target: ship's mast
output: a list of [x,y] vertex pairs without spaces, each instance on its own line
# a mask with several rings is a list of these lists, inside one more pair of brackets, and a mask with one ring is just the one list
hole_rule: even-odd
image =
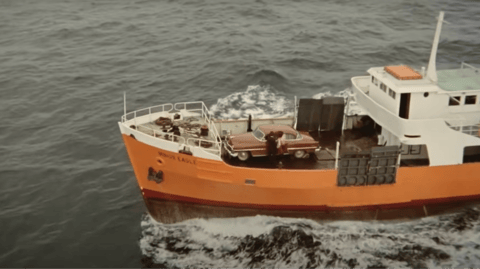
[[444,16],[444,12],[442,11],[441,10],[438,19],[436,30],[434,38],[430,57],[428,65],[426,77],[432,81],[436,83],[438,80],[436,72],[436,57],[439,40],[442,24]]

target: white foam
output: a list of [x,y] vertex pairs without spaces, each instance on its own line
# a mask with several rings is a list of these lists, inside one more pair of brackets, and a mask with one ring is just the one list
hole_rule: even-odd
[[[210,111],[214,114],[216,118],[223,119],[246,119],[250,114],[254,118],[276,118],[280,117],[293,116],[294,112],[294,99],[289,99],[282,95],[274,93],[269,86],[264,86],[254,85],[248,87],[245,92],[237,92],[223,98],[218,99],[216,104],[211,106]],[[348,88],[344,90],[333,94],[329,91],[316,94],[311,98],[320,99],[327,96],[332,96],[349,98],[350,102],[348,109],[348,115],[367,115],[366,111],[357,104],[351,89]]]
[[[395,268],[405,268],[420,264],[430,267],[473,267],[480,264],[480,258],[477,250],[480,241],[479,228],[479,220],[468,220],[470,227],[464,230],[458,230],[455,226],[454,216],[429,217],[417,220],[400,222],[379,222],[343,221],[320,223],[309,220],[260,216],[225,219],[195,219],[176,224],[164,225],[157,223],[147,216],[142,222],[142,236],[140,246],[144,255],[151,257],[158,263],[167,263],[172,266],[187,267],[305,267],[310,260],[312,253],[321,260],[320,267],[326,267],[328,261],[334,259],[333,267],[348,267],[351,261],[361,267],[380,265]],[[283,229],[300,230],[313,237],[314,241],[321,244],[314,248],[299,247],[301,242],[285,242],[289,249],[275,249],[258,263],[252,262],[252,253],[248,251],[257,238],[262,237],[266,243],[274,241],[272,230],[279,227]],[[189,253],[183,253],[177,249],[187,248]],[[451,258],[438,258],[439,253],[445,257],[446,253]],[[261,246],[262,251],[269,251],[268,247]]]
[[250,114],[255,118],[270,118],[290,116],[293,115],[294,99],[288,99],[283,95],[274,93],[270,86],[253,85],[248,87],[245,92],[237,92],[229,95],[223,98],[218,99],[216,104],[211,106],[210,111],[214,113],[215,117],[221,119],[234,119],[247,118]]

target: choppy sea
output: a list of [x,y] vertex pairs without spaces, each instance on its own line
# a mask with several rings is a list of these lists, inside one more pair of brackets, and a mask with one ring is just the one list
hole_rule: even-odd
[[301,0],[178,1],[136,0],[0,0],[0,267],[153,267],[286,267],[290,268],[335,267],[480,267],[480,207],[464,209],[452,214],[407,221],[385,222],[364,222],[348,221],[319,223],[304,219],[285,219],[261,216],[232,219],[197,219],[170,225],[158,224],[148,216],[117,126],[123,111],[123,92],[127,97],[127,111],[164,103],[203,100],[217,117],[274,116],[291,113],[293,98],[339,93],[349,88],[351,76],[365,75],[367,68],[392,64],[407,64],[417,68],[427,64],[438,13],[442,9],[449,24],[444,24],[437,57],[437,69],[457,68],[464,61],[480,67],[480,2],[476,0],[401,0],[397,1]]

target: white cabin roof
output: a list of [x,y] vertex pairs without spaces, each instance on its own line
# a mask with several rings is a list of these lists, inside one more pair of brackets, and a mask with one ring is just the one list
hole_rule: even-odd
[[428,79],[424,77],[420,79],[408,80],[400,80],[396,78],[383,69],[385,67],[372,67],[367,72],[373,76],[393,90],[399,93],[422,92],[432,92],[442,90],[438,86]]
[[480,71],[477,69],[463,69],[441,70],[437,71],[438,83],[433,82],[424,76],[420,79],[402,80],[396,78],[383,69],[385,67],[372,67],[367,72],[396,92],[401,93],[428,92],[444,92],[473,91],[480,91]]

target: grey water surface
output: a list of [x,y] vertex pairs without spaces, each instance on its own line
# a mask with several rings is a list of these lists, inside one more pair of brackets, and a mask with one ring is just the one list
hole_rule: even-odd
[[480,0],[435,1],[419,0],[382,1],[314,0],[165,1],[159,0],[0,0],[0,267],[129,267],[150,266],[187,267],[478,267],[480,263],[480,208],[466,209],[455,214],[401,222],[339,222],[317,223],[301,219],[281,219],[261,216],[235,219],[193,220],[173,225],[162,225],[154,222],[148,216],[117,126],[123,111],[123,92],[127,93],[127,111],[164,103],[187,101],[203,101],[220,117],[243,117],[250,112],[257,116],[289,114],[289,99],[328,93],[336,94],[350,87],[350,77],[366,74],[367,68],[392,64],[408,64],[417,68],[427,64],[438,13],[442,9],[449,24],[443,26],[437,58],[437,69],[457,68],[463,60],[480,67]]

